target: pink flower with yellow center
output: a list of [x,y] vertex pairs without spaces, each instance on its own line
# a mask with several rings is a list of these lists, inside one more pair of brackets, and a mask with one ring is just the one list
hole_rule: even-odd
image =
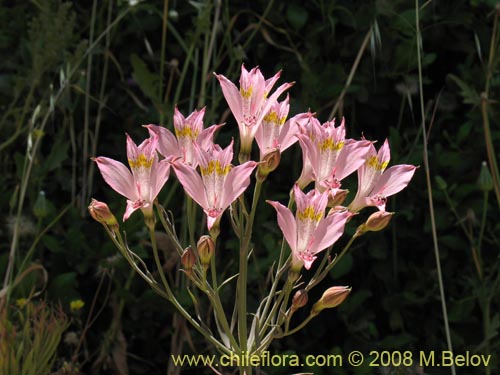
[[247,72],[243,64],[241,70],[240,83],[240,89],[224,76],[215,74],[220,83],[223,93],[232,113],[238,123],[242,152],[248,154],[250,153],[253,140],[260,124],[280,95],[292,85],[291,83],[286,83],[282,85],[268,98],[268,96],[274,85],[279,78],[280,72],[268,80],[265,79],[259,69],[256,67]]
[[156,134],[160,138],[157,146],[158,152],[166,158],[174,157],[180,157],[183,161],[196,167],[197,165],[197,158],[194,149],[194,143],[196,143],[204,150],[208,149],[213,142],[214,133],[222,125],[214,125],[204,129],[203,120],[205,112],[205,107],[199,111],[194,111],[186,119],[176,107],[174,111],[173,122],[174,122],[175,136],[169,130],[164,127],[150,124],[146,126],[151,135]]
[[314,189],[310,191],[306,194],[302,192],[297,184],[293,188],[297,207],[295,217],[290,210],[279,202],[271,201],[267,201],[277,210],[278,224],[284,236],[292,251],[292,270],[299,271],[303,264],[306,269],[310,269],[313,262],[317,257],[316,254],[334,244],[343,233],[346,221],[352,214],[346,210],[342,211],[336,211],[325,217],[325,210],[329,196],[326,192],[322,193]]
[[358,169],[365,161],[371,142],[365,140],[361,141],[356,141],[352,139],[346,139],[345,123],[344,118],[338,127],[335,127],[335,120],[321,124],[316,118],[311,117],[307,125],[301,127],[302,132],[298,136],[303,153],[304,163],[306,167],[298,181],[300,186],[305,186],[312,181],[315,181],[315,186],[320,192],[327,191],[332,199],[341,187],[341,181],[346,177]]
[[228,207],[234,201],[244,192],[250,183],[250,175],[254,169],[257,163],[253,161],[249,161],[235,167],[233,167],[231,163],[233,156],[233,141],[227,148],[223,149],[218,145],[213,145],[207,150],[203,150],[197,145],[194,146],[197,153],[201,176],[191,165],[174,160],[173,166],[177,177],[183,186],[187,194],[202,207],[207,217],[207,227],[210,230],[214,224]]
[[267,154],[276,150],[282,152],[291,146],[298,140],[297,135],[299,131],[298,125],[308,114],[298,114],[287,121],[287,117],[289,112],[289,96],[287,95],[286,99],[281,102],[275,102],[263,119],[261,124],[257,129],[255,137],[260,150],[260,161]]
[[357,212],[363,208],[369,206],[376,206],[380,211],[385,211],[386,202],[388,197],[397,193],[407,186],[414,174],[417,166],[409,165],[397,165],[386,169],[390,159],[390,150],[387,138],[378,153],[373,145],[370,146],[366,161],[358,170],[358,188],[356,196],[349,206],[350,212]]
[[153,215],[152,206],[154,200],[169,177],[170,165],[167,160],[158,161],[158,156],[156,151],[156,147],[158,142],[158,137],[154,136],[147,139],[138,146],[132,140],[127,133],[127,154],[130,170],[122,163],[106,157],[96,157],[94,159],[105,181],[117,192],[127,198],[127,206],[123,217],[123,221],[127,220],[135,210],[141,209],[146,217],[150,217]]

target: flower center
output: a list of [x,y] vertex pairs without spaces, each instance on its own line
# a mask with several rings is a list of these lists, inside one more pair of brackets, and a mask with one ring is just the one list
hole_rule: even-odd
[[150,169],[152,166],[153,162],[153,158],[148,159],[144,154],[140,154],[135,160],[133,159],[128,159],[129,164],[132,169],[143,168]]
[[385,170],[388,164],[388,161],[382,162],[379,161],[377,156],[371,156],[367,161],[368,166],[376,170],[381,171]]

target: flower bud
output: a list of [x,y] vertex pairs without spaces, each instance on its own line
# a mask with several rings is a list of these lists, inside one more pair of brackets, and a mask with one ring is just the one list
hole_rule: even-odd
[[436,181],[437,187],[441,190],[446,190],[448,186],[446,182],[441,176],[437,175],[435,178],[435,183]]
[[210,264],[211,260],[214,253],[214,242],[212,238],[208,235],[202,235],[197,243],[197,250],[200,262],[206,269]]
[[271,151],[265,154],[262,159],[258,167],[256,176],[258,180],[264,181],[269,174],[277,168],[280,163],[281,155],[280,151],[277,147]]
[[491,191],[493,188],[493,180],[490,172],[486,162],[482,161],[481,169],[479,177],[477,183],[478,186],[481,191],[486,192]]
[[39,219],[40,219],[46,216],[49,212],[47,204],[47,200],[45,194],[45,193],[42,189],[39,193],[34,205],[33,210],[34,215]]
[[90,205],[88,207],[89,212],[92,218],[98,222],[108,227],[111,231],[115,232],[119,230],[119,225],[116,218],[112,213],[106,203],[95,200],[97,199],[92,198]]
[[387,227],[394,213],[392,212],[378,211],[370,215],[366,222],[358,227],[356,234],[359,236],[369,231],[378,231],[382,230]]
[[181,257],[181,263],[185,271],[189,274],[190,274],[193,267],[196,263],[196,255],[190,245],[184,251]]
[[293,312],[300,308],[305,306],[307,304],[308,300],[308,294],[306,290],[304,289],[299,289],[294,295],[292,300],[292,304],[291,308]]
[[337,307],[346,299],[348,295],[351,291],[351,287],[343,286],[334,286],[336,287],[331,287],[325,291],[319,301],[314,304],[310,314],[316,315],[324,309]]
[[341,205],[345,200],[349,191],[350,190],[343,189],[339,189],[333,197],[329,195],[328,199],[328,203],[327,206],[329,207],[333,207]]

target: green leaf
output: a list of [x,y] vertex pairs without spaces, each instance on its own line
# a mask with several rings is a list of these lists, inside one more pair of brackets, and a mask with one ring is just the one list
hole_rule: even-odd
[[302,7],[295,4],[291,4],[287,7],[286,16],[288,21],[292,26],[295,30],[299,30],[303,28],[307,21],[309,16],[307,11]]
[[158,75],[151,72],[148,68],[145,62],[135,54],[132,54],[130,58],[133,70],[132,76],[139,86],[145,95],[155,102],[158,102],[158,95],[159,79]]
[[449,74],[448,77],[458,85],[461,91],[460,94],[462,96],[464,104],[471,104],[475,105],[479,104],[480,100],[479,94],[465,82],[461,79],[453,74]]

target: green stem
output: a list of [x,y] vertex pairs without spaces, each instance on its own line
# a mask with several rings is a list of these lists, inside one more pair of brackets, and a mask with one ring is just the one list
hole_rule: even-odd
[[[318,268],[318,270],[314,276],[309,282],[305,288],[307,292],[311,289],[324,279],[331,269],[338,263],[351,247],[355,239],[360,235],[354,234],[346,245],[342,250],[339,255],[337,255],[333,261],[326,265],[325,269]],[[327,257],[325,255],[324,261]]]
[[484,236],[485,229],[487,216],[489,192],[485,191],[483,195],[483,208],[482,212],[480,230],[477,247],[478,253],[479,258],[481,258],[481,252],[482,244]]
[[[159,74],[160,80],[158,96],[158,100],[161,106],[161,99],[163,96],[162,90],[164,77],[164,67],[166,44],[167,31],[168,13],[168,0],[164,0],[163,16],[162,31],[161,48],[160,65],[160,72]],[[159,107],[160,121],[160,125],[164,125],[164,109]]]
[[[242,353],[247,351],[248,338],[247,325],[247,288],[248,256],[254,221],[257,206],[262,186],[262,181],[257,180],[255,186],[253,195],[252,206],[245,228],[240,248],[239,273],[237,286],[238,290],[237,294],[238,312],[238,327],[240,348]],[[251,375],[252,368],[247,366],[241,370],[245,371],[247,375]]]
[[[432,191],[432,187],[430,175],[430,170],[428,157],[427,140],[428,138],[425,126],[425,116],[423,90],[421,51],[422,45],[420,29],[419,11],[418,0],[415,0],[416,20],[417,52],[417,56],[419,83],[420,109],[421,111],[421,126],[423,137],[423,159],[427,186],[429,209],[430,213],[432,236],[433,240],[436,263],[437,274],[439,286],[442,309],[448,351],[453,352],[451,337],[449,326],[444,288],[440,263],[440,256],[435,218]],[[456,375],[456,369],[454,364],[452,364],[451,369],[452,375]]]

